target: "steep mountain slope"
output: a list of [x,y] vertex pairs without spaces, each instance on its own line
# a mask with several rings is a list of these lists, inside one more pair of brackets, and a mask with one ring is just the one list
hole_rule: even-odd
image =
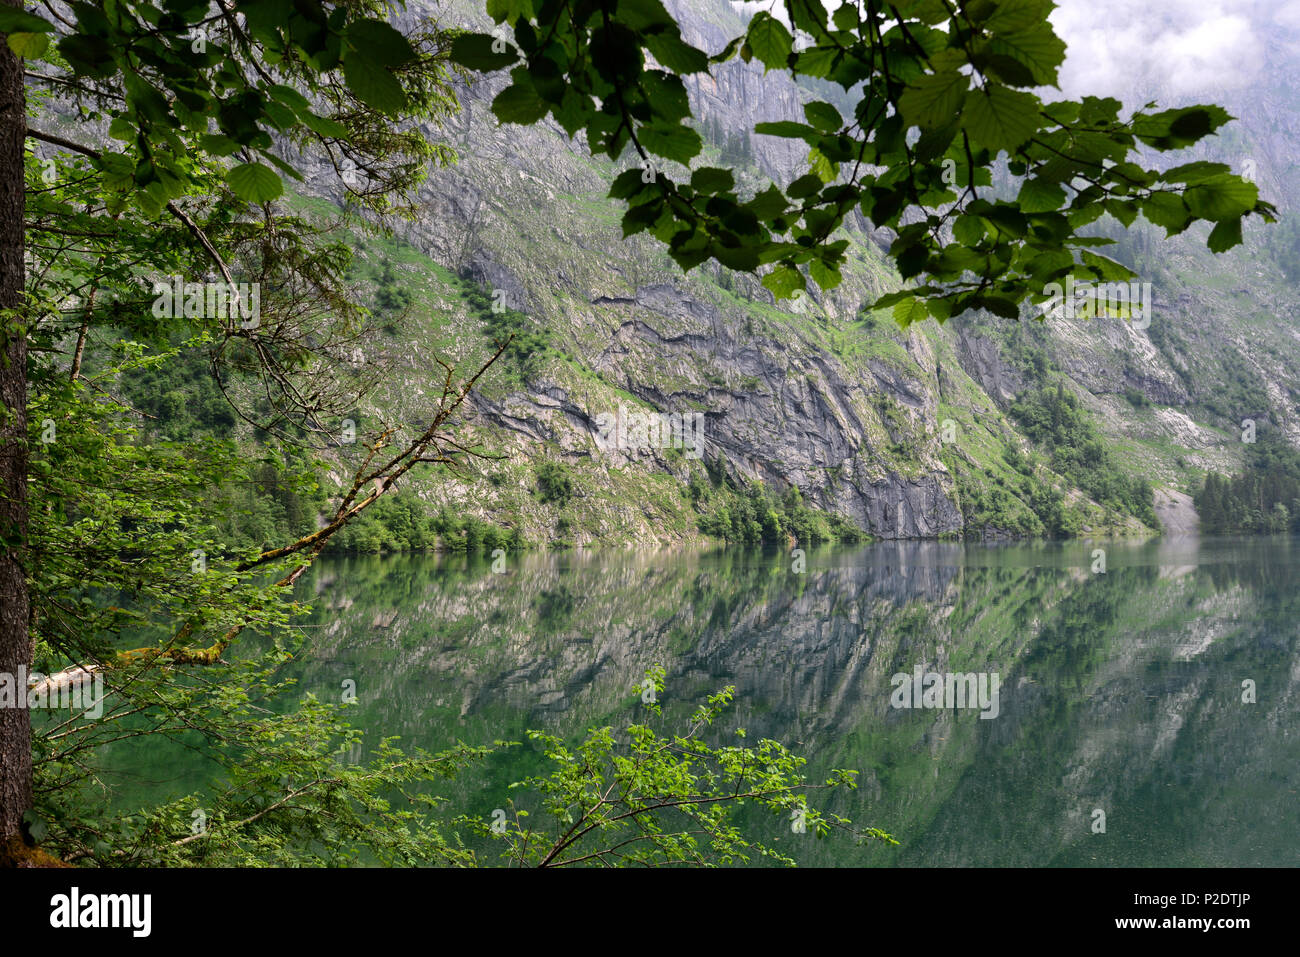
[[[1058,474],[1060,458],[1031,442],[1013,410],[1024,390],[1056,385],[1105,436],[1109,452],[1086,467],[1149,478],[1172,494],[1191,492],[1207,469],[1228,471],[1240,457],[1240,419],[1298,436],[1296,336],[1284,320],[1291,290],[1282,264],[1258,235],[1228,256],[1211,257],[1199,235],[1163,242],[1142,222],[1113,249],[1154,286],[1153,322],[1145,331],[1119,319],[1008,322],[974,315],[900,331],[887,316],[865,314],[862,306],[896,283],[869,232],[851,232],[852,261],[839,288],[778,307],[756,279],[707,265],[685,276],[651,242],[621,239],[620,208],[604,196],[623,165],[593,159],[555,127],[499,126],[488,108],[496,87],[480,82],[461,90],[462,112],[450,129],[425,131],[455,147],[460,163],[433,173],[425,190],[426,212],[383,254],[416,302],[389,349],[405,368],[389,391],[376,396],[372,414],[419,416],[433,352],[471,363],[505,327],[527,333],[537,348],[496,365],[475,400],[473,432],[503,458],[468,476],[432,475],[403,490],[521,529],[526,538],[544,541],[676,541],[697,536],[699,519],[717,520],[753,480],[779,495],[795,485],[806,502],[880,538],[1147,532],[1141,510],[1089,499],[1096,475]],[[809,93],[737,60],[692,85],[693,102],[710,144],[702,160],[715,163],[753,156],[737,179],[753,189],[769,175],[786,181],[800,166],[787,141],[742,135],[757,120],[790,117]],[[704,455],[698,461],[680,449],[600,448],[598,416],[626,410],[703,415]],[[1242,103],[1240,138],[1216,145],[1228,158],[1253,157],[1267,196],[1288,208],[1287,125],[1267,121],[1275,100]],[[741,29],[742,18],[723,0],[687,0],[673,5],[690,39],[713,51]],[[559,462],[574,491],[558,502],[536,494],[536,467]],[[433,11],[444,24],[487,25],[474,3],[458,2]],[[509,323],[470,301],[471,284],[508,312]],[[319,196],[339,200],[323,171],[314,181]]]
[[[1240,461],[1248,420],[1258,441],[1279,437],[1295,446],[1300,440],[1300,354],[1292,315],[1300,269],[1300,244],[1293,216],[1299,199],[1295,143],[1300,135],[1300,90],[1295,79],[1300,40],[1295,16],[1274,5],[1241,3],[1220,11],[1200,10],[1201,24],[1170,14],[1161,4],[1139,9],[1120,5],[1103,17],[1087,4],[1065,4],[1054,18],[1068,41],[1079,44],[1064,70],[1066,93],[1119,96],[1129,110],[1155,100],[1163,107],[1202,101],[1222,104],[1238,121],[1178,157],[1148,155],[1151,165],[1167,166],[1199,159],[1222,163],[1253,180],[1282,213],[1280,224],[1246,230],[1244,245],[1217,257],[1206,250],[1203,227],[1171,239],[1141,219],[1125,233],[1109,217],[1100,222],[1101,232],[1118,240],[1109,252],[1151,283],[1154,299],[1149,329],[1137,331],[1119,320],[1045,323],[1038,331],[1048,356],[1078,385],[1090,410],[1126,463],[1161,484],[1187,492],[1199,485],[1206,470],[1231,471]],[[1251,51],[1248,63],[1224,58],[1215,45]],[[1170,55],[1130,57],[1121,55],[1135,45]],[[1233,34],[1209,40],[1207,23]],[[1196,69],[1208,57],[1213,68]]]

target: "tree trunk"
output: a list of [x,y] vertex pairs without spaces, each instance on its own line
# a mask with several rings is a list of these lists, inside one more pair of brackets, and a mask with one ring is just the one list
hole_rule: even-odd
[[[27,485],[27,420],[26,335],[20,311],[24,300],[24,143],[26,127],[24,82],[21,62],[0,39],[0,344],[0,398],[5,406],[0,421],[0,672],[12,675],[14,681],[31,666],[32,648],[29,632],[29,600],[24,560],[28,526]],[[0,707],[0,850],[20,832],[23,814],[32,805],[32,766],[29,713],[26,708],[25,683],[17,690],[24,696],[17,707]],[[21,8],[21,0],[0,0],[6,6]]]

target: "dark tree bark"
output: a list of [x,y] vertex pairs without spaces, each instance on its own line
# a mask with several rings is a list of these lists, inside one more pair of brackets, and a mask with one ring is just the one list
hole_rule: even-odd
[[[29,599],[24,560],[28,526],[27,485],[27,420],[26,337],[20,311],[24,301],[24,143],[26,127],[24,82],[21,62],[0,38],[0,345],[0,398],[4,406],[0,421],[0,671],[17,677],[31,665],[32,649],[29,631]],[[32,764],[29,714],[26,708],[24,681],[19,708],[0,707],[0,851],[21,832],[22,815],[32,804]],[[21,7],[21,0],[0,0],[6,6]]]

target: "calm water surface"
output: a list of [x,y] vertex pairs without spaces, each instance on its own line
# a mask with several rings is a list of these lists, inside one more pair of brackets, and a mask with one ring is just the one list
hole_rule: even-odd
[[[737,697],[714,742],[743,726],[750,741],[774,737],[808,756],[811,777],[837,766],[859,770],[861,786],[834,799],[829,809],[893,833],[901,845],[864,847],[792,833],[778,821],[754,818],[748,824],[806,865],[1033,866],[1300,865],[1300,540],[1191,540],[1106,545],[1105,573],[1094,573],[1094,544],[999,547],[909,543],[809,551],[802,575],[782,550],[595,551],[518,556],[496,575],[487,559],[427,556],[321,560],[300,585],[313,606],[308,649],[288,669],[302,691],[338,701],[346,681],[355,681],[358,700],[352,719],[373,739],[389,734],[432,751],[461,741],[523,740],[530,727],[576,737],[590,727],[644,720],[638,685],[652,664],[667,668],[663,707],[672,729],[711,692],[734,685]],[[194,752],[153,753],[147,761],[123,749],[105,775],[125,804],[197,791],[210,769]],[[981,720],[977,708],[894,708],[895,674],[925,671],[999,675],[998,717]],[[490,813],[514,795],[506,785],[543,768],[535,751],[523,746],[443,790],[452,812]],[[1105,833],[1094,833],[1098,808],[1105,813]]]

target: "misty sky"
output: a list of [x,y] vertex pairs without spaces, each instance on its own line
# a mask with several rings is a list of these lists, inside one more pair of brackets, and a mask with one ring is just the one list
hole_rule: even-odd
[[[1051,19],[1058,33],[1067,42],[1067,59],[1060,76],[1063,93],[1072,98],[1087,94],[1117,97],[1134,109],[1146,99],[1159,98],[1163,107],[1176,105],[1170,97],[1203,96],[1238,90],[1262,79],[1265,48],[1284,50],[1300,60],[1300,0],[1059,0]],[[781,3],[732,0],[733,6],[749,15],[762,8],[788,23]],[[828,9],[835,9],[843,0],[821,0]]]
[[1050,19],[1068,46],[1067,62],[1061,72],[1061,87],[1067,95],[1111,95],[1127,101],[1126,91],[1172,95],[1205,94],[1238,89],[1260,79],[1264,48],[1284,37],[1293,42],[1300,25],[1300,0],[1058,0],[1059,6]]

